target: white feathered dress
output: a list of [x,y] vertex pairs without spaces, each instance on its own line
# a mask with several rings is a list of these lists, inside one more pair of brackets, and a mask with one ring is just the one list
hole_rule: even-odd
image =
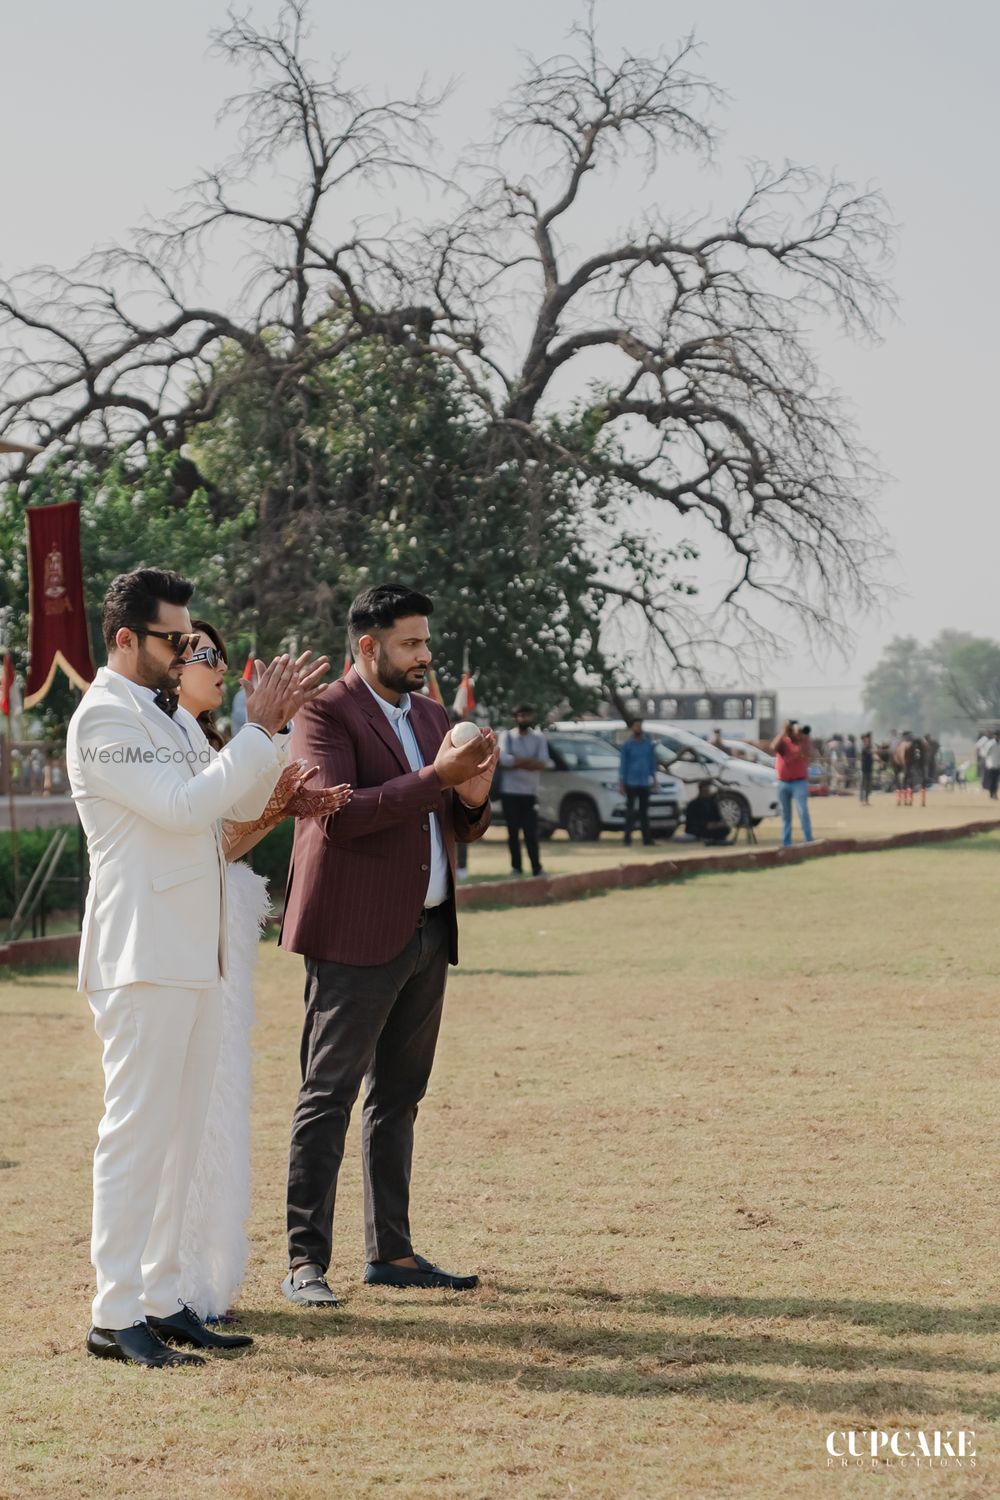
[[182,1297],[203,1318],[222,1317],[235,1301],[245,1274],[248,1255],[247,1222],[250,1204],[250,1156],[251,1032],[254,1016],[253,980],[259,941],[270,907],[266,880],[240,860],[227,865],[228,943],[228,976],[222,984],[223,1017],[220,1050],[202,1141],[189,1195],[181,1241]]

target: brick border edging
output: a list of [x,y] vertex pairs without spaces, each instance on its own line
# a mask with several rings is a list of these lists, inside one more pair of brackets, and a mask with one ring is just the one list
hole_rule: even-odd
[[1000,820],[989,819],[947,828],[917,829],[876,838],[844,838],[820,840],[813,844],[763,850],[754,847],[724,855],[707,854],[682,860],[660,860],[646,864],[621,865],[607,869],[518,881],[494,881],[464,887],[456,893],[459,908],[502,905],[514,907],[535,906],[578,899],[591,894],[669,882],[692,874],[776,867],[839,854],[872,852],[960,838],[1000,829]]
[[76,964],[79,956],[79,932],[40,938],[21,939],[11,943],[0,943],[0,967],[22,968],[47,967],[51,965]]

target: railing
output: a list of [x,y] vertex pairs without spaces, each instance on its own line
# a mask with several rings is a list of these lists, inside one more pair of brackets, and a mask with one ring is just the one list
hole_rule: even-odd
[[13,790],[14,796],[64,796],[69,794],[64,746],[38,740],[14,741],[12,746],[0,732],[0,796],[7,798]]

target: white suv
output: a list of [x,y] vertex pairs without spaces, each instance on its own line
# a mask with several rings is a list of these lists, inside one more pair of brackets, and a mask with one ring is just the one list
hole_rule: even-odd
[[[605,831],[623,832],[625,820],[625,800],[619,791],[618,775],[619,757],[606,738],[544,730],[553,767],[541,773],[538,797],[538,823],[540,836],[548,839],[557,828],[564,828],[572,841],[594,841]],[[649,798],[649,822],[654,837],[671,838],[682,820],[685,795],[682,783],[671,775],[657,773],[658,784]],[[494,802],[494,821],[503,821],[502,805],[499,798]]]
[[[643,721],[644,731],[654,743],[659,768],[679,781],[683,788],[684,806],[696,796],[699,782],[710,778],[716,783],[721,812],[725,820],[734,828],[748,819],[755,827],[763,818],[778,814],[777,777],[775,771],[727,755],[696,735],[667,722]],[[627,725],[621,720],[590,720],[582,722],[560,722],[549,731],[561,735],[579,734],[599,737],[618,747],[629,733]]]

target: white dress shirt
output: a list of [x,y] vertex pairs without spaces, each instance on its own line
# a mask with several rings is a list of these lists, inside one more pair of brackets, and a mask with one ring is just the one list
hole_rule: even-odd
[[[400,742],[411,770],[419,771],[425,764],[409,718],[411,699],[409,693],[402,695],[398,705],[393,705],[376,693],[362,676],[361,679],[387,718]],[[438,815],[433,813],[429,817],[431,840],[431,865],[424,905],[429,908],[438,906],[448,899],[450,892],[450,872]]]

